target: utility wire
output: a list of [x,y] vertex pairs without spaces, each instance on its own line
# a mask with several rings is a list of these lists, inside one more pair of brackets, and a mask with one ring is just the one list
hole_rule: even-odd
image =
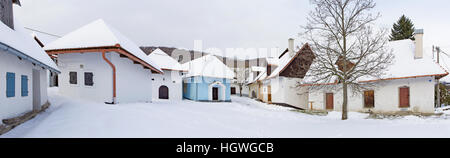
[[49,33],[35,29],[30,28],[26,27],[23,27],[26,29],[37,32],[51,36],[59,38],[63,37],[61,36]]

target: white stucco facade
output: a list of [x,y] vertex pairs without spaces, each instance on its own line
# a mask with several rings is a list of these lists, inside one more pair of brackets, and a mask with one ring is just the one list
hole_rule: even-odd
[[[363,92],[354,93],[349,89],[348,108],[349,111],[360,112],[367,112],[371,111],[379,113],[390,113],[403,111],[407,111],[423,113],[434,113],[434,109],[435,99],[434,95],[436,81],[434,77],[419,77],[421,78],[401,79],[387,81],[377,82],[377,86],[372,89],[374,92],[375,108],[364,108],[364,101]],[[318,90],[309,92],[309,100],[312,104],[313,109],[318,110],[325,110],[326,108],[325,97],[326,93],[334,93],[334,111],[342,111],[342,105],[343,99],[341,90],[337,92],[332,90]],[[399,91],[400,87],[409,87],[410,91],[410,108],[399,108]]]
[[152,79],[152,85],[153,83],[152,90],[152,94],[153,92],[152,99],[154,100],[158,100],[159,98],[159,90],[161,86],[167,86],[169,91],[168,93],[169,99],[170,100],[181,100],[183,99],[182,95],[183,89],[182,77],[185,72],[175,71],[164,70],[164,74],[163,75],[159,74],[153,74]]
[[[58,78],[59,80],[59,90],[62,95],[97,102],[107,102],[109,103],[113,101],[113,71],[109,64],[102,58],[102,53],[79,53],[59,54],[58,59],[58,65],[61,69],[61,73]],[[106,58],[114,64],[116,69],[116,95],[117,93],[116,103],[145,102],[150,102],[152,98],[152,82],[151,78],[153,75],[149,69],[144,69],[141,64],[136,64],[130,59],[121,57],[117,52],[106,53]],[[94,86],[86,86],[84,82],[84,72],[90,72],[94,74],[93,78]],[[70,80],[69,72],[77,72],[77,84],[72,84],[68,81]]]
[[[292,106],[303,109],[306,109],[308,104],[308,97],[307,88],[298,86],[302,79],[296,78],[291,78],[279,76],[274,78],[268,79],[263,81],[263,91],[262,89],[263,97],[263,101],[283,105]],[[268,96],[269,92],[271,95],[271,100],[270,102]]]
[[[46,70],[41,67],[34,65],[30,62],[23,59],[21,60],[16,56],[2,50],[0,50],[0,120],[4,119],[18,116],[25,113],[33,110],[33,108],[38,109],[48,101],[47,94],[47,75]],[[6,77],[8,72],[15,74],[15,93],[15,97],[7,97],[6,93],[7,77]],[[28,80],[28,96],[21,96],[21,76],[23,75],[27,76]],[[34,86],[38,86],[36,91],[32,90]],[[33,76],[33,69],[36,72]],[[40,85],[34,85],[34,83],[38,83]]]

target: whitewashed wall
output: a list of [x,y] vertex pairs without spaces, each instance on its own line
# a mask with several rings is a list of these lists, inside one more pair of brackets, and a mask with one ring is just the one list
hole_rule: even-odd
[[[406,79],[378,82],[377,87],[373,89],[375,93],[375,108],[371,109],[364,108],[363,92],[354,94],[349,90],[349,101],[348,105],[349,111],[366,112],[370,110],[376,112],[382,113],[386,113],[404,111],[409,111],[427,113],[434,113],[434,102],[435,104],[434,96],[435,84],[436,80],[432,77],[424,77],[420,78]],[[342,111],[342,91],[335,92],[331,90],[321,90],[319,91],[314,91],[310,92],[309,98],[313,103],[313,108],[317,110],[325,110],[325,93],[334,93],[334,111]],[[399,88],[405,86],[410,87],[410,108],[399,108]]]
[[[113,101],[113,77],[112,69],[107,62],[103,60],[101,53],[72,53],[68,54],[60,54],[58,57],[58,65],[62,72],[59,76],[59,89],[61,94],[71,97],[103,103]],[[142,65],[133,63],[133,61],[127,58],[121,58],[118,53],[113,52],[111,53],[106,53],[106,57],[116,66],[116,91],[117,95],[116,102],[119,103],[142,102],[150,102],[152,97],[152,84],[151,79],[152,75],[150,69],[144,69]],[[84,72],[94,72],[94,86],[84,86]],[[71,85],[69,82],[69,72],[76,71],[78,74],[78,85]]]
[[120,103],[143,102],[152,102],[152,82],[151,78],[153,77],[151,70],[145,68],[140,64],[136,64],[131,60],[127,58],[121,58],[117,52],[112,54],[112,63],[116,66],[117,84],[117,102]]
[[[279,77],[277,77],[270,79],[263,82],[264,84],[264,89],[268,89],[268,85],[271,85],[272,103],[279,104],[285,104],[296,107],[304,109],[307,107],[308,101],[308,97],[307,88],[303,88],[297,87],[297,83],[301,82],[301,79],[295,78]],[[266,91],[264,94],[264,101],[268,102],[268,94]]]
[[[16,56],[6,52],[0,50],[0,120],[2,119],[14,117],[19,116],[19,115],[33,110],[33,77],[32,73],[33,69],[40,71],[40,88],[41,97],[40,101],[41,105],[45,104],[48,100],[47,95],[47,81],[46,70],[45,70],[38,66],[34,66],[31,62],[24,60],[19,60]],[[6,95],[6,72],[11,72],[15,73],[15,97],[7,98]],[[28,76],[28,96],[24,97],[21,96],[21,75],[25,75]]]
[[121,58],[117,52],[112,54],[112,63],[116,65],[117,87],[117,102],[120,103],[143,102],[151,102],[152,98],[152,79],[151,81],[152,75],[151,70],[145,68],[140,64],[136,64],[131,60],[127,58]]
[[182,94],[183,91],[182,86],[182,77],[181,72],[177,71],[169,71],[165,70],[163,75],[157,74],[153,74],[152,78],[154,79],[152,89],[152,96],[153,100],[158,100],[159,98],[159,88],[164,85],[168,87],[169,89],[169,100],[181,100],[183,99]]
[[[101,53],[70,53],[68,54],[62,54],[58,55],[58,65],[61,71],[58,78],[59,82],[59,93],[65,96],[71,97],[76,99],[80,99],[103,103],[106,102],[112,102],[113,96],[112,85],[113,87],[112,76],[112,70],[110,66],[103,59]],[[84,72],[93,72],[94,76],[93,77],[94,86],[84,86]],[[77,72],[77,85],[73,85],[69,83],[69,72],[72,71]],[[107,53],[106,57],[111,60],[111,53]]]

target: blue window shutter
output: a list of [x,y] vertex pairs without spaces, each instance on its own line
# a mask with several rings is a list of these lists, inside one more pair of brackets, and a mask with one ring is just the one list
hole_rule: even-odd
[[7,77],[6,75],[7,79],[6,90],[6,94],[8,98],[11,97],[15,97],[15,73],[7,72]]
[[22,97],[24,97],[28,96],[28,77],[24,75],[22,75],[21,78],[21,93]]

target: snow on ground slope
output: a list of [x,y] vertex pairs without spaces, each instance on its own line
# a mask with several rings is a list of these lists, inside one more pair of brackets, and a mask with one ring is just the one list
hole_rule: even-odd
[[310,137],[415,137],[450,137],[450,120],[445,117],[433,118],[422,118],[410,116],[401,119],[385,120],[366,119],[368,114],[350,113],[350,121],[340,121],[340,112],[333,112],[326,116],[316,116],[295,112],[291,109],[257,102],[248,98],[232,97],[233,103],[201,103],[189,101],[172,102],[164,101],[159,101],[151,103],[108,105],[69,99],[56,94],[57,89],[50,89],[50,100],[52,104],[51,109],[0,137],[8,138],[13,137],[52,137],[87,138],[95,137],[120,138],[124,137],[177,138],[230,137],[234,138],[251,137],[261,138]]

